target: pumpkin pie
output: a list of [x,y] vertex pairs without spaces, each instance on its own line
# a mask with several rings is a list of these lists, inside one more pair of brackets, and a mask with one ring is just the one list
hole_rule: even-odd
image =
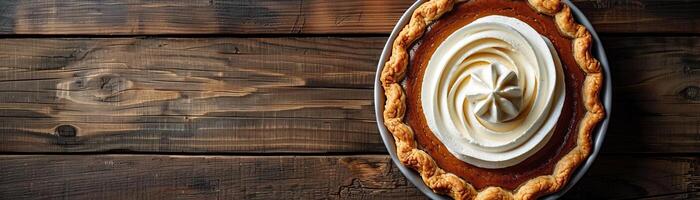
[[419,172],[426,185],[437,193],[447,195],[455,199],[533,199],[561,190],[578,166],[587,159],[592,150],[591,133],[605,115],[599,96],[603,81],[600,63],[591,55],[592,36],[586,28],[575,21],[569,7],[558,0],[473,0],[465,1],[443,0],[431,0],[423,3],[412,13],[409,23],[403,27],[393,42],[391,55],[384,65],[380,78],[386,99],[383,116],[386,127],[394,137],[397,155],[401,163]]

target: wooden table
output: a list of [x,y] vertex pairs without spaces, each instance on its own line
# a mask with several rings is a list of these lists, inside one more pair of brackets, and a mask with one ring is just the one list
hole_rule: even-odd
[[[379,55],[393,25],[412,1],[378,0],[346,1],[321,0],[189,1],[104,0],[100,1],[59,0],[11,0],[0,2],[0,154],[0,199],[215,199],[421,199],[425,198],[393,165],[379,136],[373,110],[373,82]],[[601,154],[589,172],[565,198],[570,199],[700,199],[700,0],[589,0],[575,2],[594,24],[605,44],[613,75],[613,113],[609,131]]]

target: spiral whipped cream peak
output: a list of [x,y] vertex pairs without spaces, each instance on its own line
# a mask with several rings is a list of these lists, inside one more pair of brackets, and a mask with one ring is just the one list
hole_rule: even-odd
[[517,76],[514,71],[508,69],[499,62],[490,63],[488,67],[479,68],[472,71],[468,78],[469,80],[465,89],[467,99],[473,106],[474,112],[481,120],[485,120],[491,123],[498,123],[507,121],[516,117],[520,112],[520,108],[522,97],[522,91],[519,86],[517,80]]
[[534,153],[547,143],[554,129],[564,103],[564,84],[562,66],[556,51],[550,41],[524,22],[512,17],[493,15],[480,18],[456,31],[446,38],[436,49],[426,67],[421,88],[421,98],[423,110],[427,123],[431,130],[455,157],[476,166],[487,168],[503,168],[518,164]]

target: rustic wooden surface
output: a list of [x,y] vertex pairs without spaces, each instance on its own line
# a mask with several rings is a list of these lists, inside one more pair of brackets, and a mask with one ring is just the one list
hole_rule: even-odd
[[[138,198],[183,199],[266,199],[273,198],[296,199],[425,199],[402,175],[387,156],[376,127],[372,91],[378,57],[390,30],[400,15],[413,1],[373,0],[349,1],[312,0],[220,1],[151,1],[133,0],[65,1],[0,1],[0,199],[134,199]],[[700,199],[700,25],[700,1],[662,0],[588,0],[575,2],[591,20],[602,37],[611,65],[613,85],[613,112],[603,151],[587,175],[564,199]]]
[[[101,0],[97,1],[65,0],[11,0],[0,3],[0,34],[93,34],[122,35],[145,34],[151,35],[170,34],[322,34],[390,33],[399,16],[414,2],[410,0],[372,0],[350,1],[318,0],[266,0],[244,1],[202,0],[159,0],[155,1],[141,0]],[[586,14],[600,32],[628,33],[633,32],[698,33],[700,29],[697,25],[700,21],[696,16],[700,9],[700,1],[692,0],[573,0]]]

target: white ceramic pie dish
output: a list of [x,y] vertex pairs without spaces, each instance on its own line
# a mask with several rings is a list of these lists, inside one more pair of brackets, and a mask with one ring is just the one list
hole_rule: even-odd
[[[604,74],[605,85],[601,91],[600,96],[605,108],[606,114],[604,120],[600,123],[592,135],[593,145],[593,150],[585,163],[576,170],[569,181],[563,189],[555,193],[543,197],[543,199],[558,199],[576,184],[590,167],[601,148],[608,124],[611,111],[611,87],[610,72],[606,55],[599,38],[596,32],[590,23],[579,9],[568,0],[562,1],[570,6],[573,14],[577,22],[585,26],[593,36],[594,46],[591,50],[593,54],[601,64]],[[385,97],[384,92],[379,79],[381,72],[388,57],[391,53],[391,45],[398,33],[408,22],[414,10],[426,0],[418,0],[402,16],[393,30],[385,46],[379,61],[377,71],[377,75],[375,79],[374,94],[375,111],[379,130],[384,143],[394,163],[407,178],[411,182],[426,195],[433,199],[448,199],[450,198],[435,193],[424,184],[419,174],[415,171],[401,164],[396,155],[396,149],[392,135],[385,127],[382,114],[384,110]]]

